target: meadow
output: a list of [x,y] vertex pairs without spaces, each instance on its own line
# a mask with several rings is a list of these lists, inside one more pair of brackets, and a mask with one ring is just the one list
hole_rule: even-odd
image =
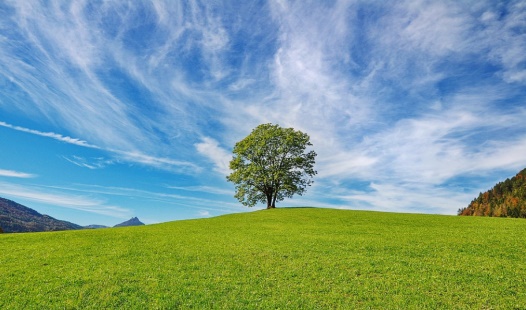
[[310,208],[280,208],[204,219],[179,221],[147,226],[90,230],[0,235],[0,309],[7,309],[240,309],[380,309],[522,309],[526,308],[526,220],[520,219],[491,218],[373,212]]

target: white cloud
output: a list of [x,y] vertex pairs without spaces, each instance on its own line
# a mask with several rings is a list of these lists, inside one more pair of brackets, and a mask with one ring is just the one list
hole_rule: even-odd
[[[399,184],[425,183],[426,188],[402,187],[404,193],[415,191],[415,199],[426,205],[425,190],[444,191],[434,198],[441,207],[448,190],[440,186],[452,178],[502,169],[517,169],[526,163],[523,158],[525,143],[524,110],[517,109],[524,92],[517,86],[525,82],[526,38],[522,32],[526,19],[526,5],[520,1],[496,5],[490,1],[476,3],[415,1],[363,3],[341,0],[328,3],[275,1],[260,6],[236,4],[234,12],[228,3],[170,2],[104,2],[93,15],[86,2],[44,5],[11,2],[14,14],[2,22],[17,36],[0,38],[0,75],[22,93],[18,98],[5,88],[0,93],[11,99],[0,102],[1,111],[15,112],[42,123],[42,127],[69,133],[77,138],[15,126],[0,121],[0,126],[110,153],[118,160],[143,164],[176,173],[196,174],[204,171],[201,154],[213,164],[215,172],[226,176],[231,154],[226,150],[258,124],[270,122],[301,130],[309,134],[317,154],[318,182],[324,185],[356,180],[373,184],[367,191],[357,193],[351,188],[343,188],[353,199],[386,208],[387,194],[400,198],[395,192]],[[100,166],[97,160],[69,156],[67,160],[90,169]],[[17,47],[32,52],[21,57]],[[206,185],[186,190],[207,190]],[[417,206],[416,201],[401,201]]]
[[23,186],[6,183],[0,183],[0,194],[10,196],[16,197],[42,203],[53,206],[56,206],[105,215],[120,218],[127,218],[131,215],[131,211],[125,208],[110,205],[106,205],[104,201],[83,196],[69,195],[62,193],[54,193],[38,187]]
[[[451,5],[451,3],[440,2],[408,1],[397,7],[398,14],[391,15],[393,19],[384,33],[384,38],[390,40],[389,45],[408,50],[415,49],[438,55],[442,55],[465,48],[472,38],[466,35],[471,25],[471,18],[467,12],[456,5]],[[396,36],[390,38],[386,37],[392,34],[393,29],[397,32]]]
[[105,167],[114,163],[116,161],[103,158],[92,158],[88,159],[83,157],[74,155],[74,156],[69,157],[65,156],[63,156],[64,159],[73,164],[77,166],[87,168],[93,170],[97,169],[101,169]]
[[34,178],[38,175],[15,171],[11,170],[6,170],[0,169],[0,176],[10,177],[19,178]]
[[456,213],[459,208],[465,207],[474,196],[475,192],[464,193],[460,192],[452,193],[451,190],[438,187],[432,187],[420,184],[388,184],[370,183],[370,191],[355,191],[339,197],[335,196],[347,202],[351,206],[358,209],[369,209],[392,212],[398,212],[448,214],[452,215]]
[[232,157],[226,150],[219,146],[219,143],[215,140],[209,137],[203,137],[200,143],[195,144],[197,151],[202,155],[208,158],[215,165],[214,170],[224,175],[230,174],[229,163]]
[[233,194],[233,190],[229,190],[210,186],[167,186],[167,188],[179,190],[181,190],[193,192],[200,192],[208,194],[210,193],[212,194],[227,195],[232,196]]
[[17,100],[17,108],[24,112],[40,117],[45,117],[49,123],[56,124],[67,127],[68,131],[82,136],[99,145],[111,145],[123,148],[129,145],[127,135],[139,136],[140,131],[127,116],[133,112],[123,101],[116,97],[110,85],[105,85],[98,73],[108,56],[107,51],[111,44],[103,40],[100,32],[93,29],[88,17],[84,15],[85,9],[80,1],[66,5],[52,5],[40,7],[37,3],[29,4],[14,2],[14,14],[10,20],[23,36],[13,38],[19,45],[33,51],[26,59],[20,59],[17,55],[16,50],[2,59],[5,66],[4,72],[14,77],[14,83],[18,85],[31,100]]
[[229,90],[237,92],[242,90],[246,88],[248,86],[253,85],[256,81],[255,79],[251,78],[248,78],[244,79],[240,79],[229,86]]
[[201,168],[192,162],[175,160],[170,158],[158,157],[152,156],[136,151],[130,151],[108,150],[119,155],[119,157],[126,161],[134,162],[139,163],[146,165],[155,167],[159,169],[171,171],[176,171],[182,173],[193,173],[201,171]]
[[209,211],[207,210],[201,210],[200,212],[199,210],[199,215],[202,217],[209,217],[211,215]]
[[[154,201],[168,204],[169,205],[182,206],[186,208],[228,212],[238,212],[242,210],[238,204],[230,201],[220,201],[220,206],[218,206],[218,200],[202,198],[201,195],[194,196],[190,195],[182,195],[163,192],[157,192],[133,188],[117,187],[83,184],[77,184],[74,186],[67,187],[61,186],[48,186],[47,188],[58,190],[85,193],[92,195],[103,195],[116,196],[133,197],[139,199],[144,199],[150,202]],[[179,189],[178,187],[172,187],[168,186],[168,188]],[[197,189],[193,189],[192,191],[197,191]]]
[[506,82],[513,83],[526,83],[526,68],[523,66],[526,61],[526,53],[523,52],[526,50],[526,36],[523,31],[517,31],[526,27],[526,6],[524,2],[520,1],[512,1],[506,9],[506,13],[501,16],[496,12],[497,8],[489,8],[482,14],[481,19],[485,30],[476,34],[476,38],[482,48],[488,48],[490,57],[495,63],[500,64],[503,68],[501,75]]
[[0,126],[12,129],[18,131],[24,132],[36,135],[51,138],[63,142],[89,148],[100,149],[99,147],[88,143],[88,142],[78,139],[60,135],[60,134],[49,132],[44,132],[13,125],[0,121]]
[[[458,84],[450,80],[450,74],[461,74],[453,68],[458,62],[483,61],[477,57],[486,57],[488,45],[506,69],[503,74],[516,74],[515,81],[520,80],[521,70],[510,70],[520,65],[507,61],[503,54],[520,50],[522,39],[509,44],[520,47],[511,51],[499,50],[495,39],[502,30],[493,29],[493,34],[477,31],[476,8],[472,9],[461,3],[444,4],[412,1],[385,7],[376,7],[380,12],[362,23],[357,18],[355,4],[339,2],[314,8],[304,3],[271,3],[273,16],[280,26],[279,45],[269,66],[273,84],[272,94],[261,102],[237,103],[227,107],[231,113],[225,116],[224,123],[245,134],[258,123],[272,122],[302,130],[310,134],[318,155],[316,168],[319,172],[316,182],[324,184],[340,184],[340,180],[367,180],[376,184],[374,189],[350,196],[362,201],[370,196],[369,206],[385,209],[424,208],[432,205],[432,212],[453,214],[469,197],[443,185],[453,178],[486,174],[491,171],[519,169],[525,163],[524,156],[524,110],[499,107],[510,91],[499,86],[479,86],[459,78]],[[397,204],[385,205],[388,195],[402,199],[395,190],[400,183],[414,184],[423,183],[427,187],[403,186],[402,192],[408,195],[414,191],[413,199],[406,199]],[[459,88],[447,93],[447,82]],[[503,132],[514,132],[515,136],[493,136]],[[505,39],[518,38],[507,29]],[[516,11],[507,18],[516,20],[520,13]],[[366,38],[359,41],[355,36],[357,32]],[[399,90],[401,98],[393,96]],[[363,50],[357,45],[366,44]]]
[[[59,134],[50,132],[43,132],[18,126],[11,125],[0,121],[0,126],[23,132],[54,139],[63,142],[83,147],[102,150],[112,153],[120,159],[125,161],[138,163],[164,170],[175,171],[187,173],[194,173],[200,171],[199,167],[191,162],[174,160],[170,158],[158,157],[145,154],[138,151],[124,151],[113,149],[104,149],[102,148],[79,139],[73,138]],[[109,164],[113,163],[113,160],[99,159],[89,163],[84,158],[77,156],[73,156],[72,158],[64,157],[67,161],[79,166],[91,169],[102,168]]]
[[502,114],[495,110],[485,110],[483,115],[470,110],[455,109],[427,115],[417,118],[401,120],[394,126],[369,136],[361,143],[356,145],[353,151],[330,157],[320,171],[328,170],[328,176],[340,178],[357,178],[373,180],[390,180],[394,182],[419,182],[438,185],[456,176],[475,173],[479,171],[502,169],[518,169],[526,162],[523,157],[526,139],[519,134],[516,138],[506,137],[506,142],[488,137],[485,133],[488,128],[495,131],[515,130],[524,131],[526,126],[521,121],[525,116],[525,110],[517,110],[513,113]]

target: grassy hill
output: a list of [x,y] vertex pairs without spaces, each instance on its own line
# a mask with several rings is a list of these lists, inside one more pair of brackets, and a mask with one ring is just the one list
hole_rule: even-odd
[[526,307],[526,221],[518,219],[405,214],[302,208],[267,210],[205,219],[182,221],[146,226],[92,230],[0,235],[0,309],[59,309],[88,308],[157,309],[190,308],[246,309],[251,308],[313,309],[388,308],[440,309],[445,308],[505,309]]

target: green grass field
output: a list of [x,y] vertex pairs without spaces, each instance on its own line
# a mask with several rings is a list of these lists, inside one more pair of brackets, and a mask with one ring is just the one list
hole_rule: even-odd
[[351,211],[309,208],[292,208],[260,211],[205,219],[182,221],[138,227],[95,230],[0,235],[0,309],[109,309],[172,309],[183,308],[254,309],[351,309],[356,308],[445,309],[526,309],[526,220],[517,219],[486,218]]

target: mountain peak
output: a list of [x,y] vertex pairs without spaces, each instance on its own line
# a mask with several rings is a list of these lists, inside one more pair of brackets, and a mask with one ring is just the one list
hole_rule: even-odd
[[131,218],[131,219],[116,225],[113,227],[118,227],[133,226],[137,226],[146,225],[140,221],[137,217],[136,217]]

